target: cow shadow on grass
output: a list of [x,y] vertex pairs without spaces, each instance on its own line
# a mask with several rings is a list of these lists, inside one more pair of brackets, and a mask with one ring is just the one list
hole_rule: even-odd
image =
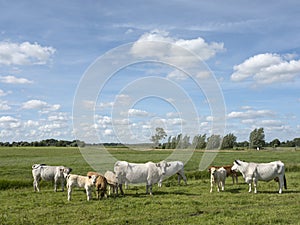
[[[272,190],[258,190],[257,193],[260,194],[258,193],[267,194],[278,194],[278,190],[270,191]],[[289,194],[294,193],[299,194],[300,192],[300,190],[284,190],[283,189],[282,194]]]

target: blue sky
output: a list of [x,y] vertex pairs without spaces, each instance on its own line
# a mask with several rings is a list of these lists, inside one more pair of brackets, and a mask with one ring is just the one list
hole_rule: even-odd
[[[111,142],[118,141],[134,143],[148,141],[157,126],[163,127],[169,135],[175,135],[181,132],[191,135],[198,133],[211,135],[212,125],[217,119],[212,110],[214,102],[206,92],[210,91],[205,79],[212,75],[224,98],[226,124],[225,133],[233,133],[238,137],[238,141],[248,140],[250,132],[255,128],[264,127],[267,142],[279,137],[281,141],[290,140],[300,136],[300,28],[299,1],[188,1],[111,1],[0,1],[0,141],[40,140],[50,138],[73,140],[79,138],[89,142]],[[118,70],[103,83],[92,82],[88,87],[80,85],[85,76],[89,76],[89,68],[107,52],[130,43],[130,53],[137,57],[156,57],[157,62],[140,62]],[[154,41],[179,46],[193,52],[201,61],[206,70],[194,71],[193,77],[201,77],[203,89],[199,89],[193,80],[176,66],[190,63],[185,56],[181,61],[170,61],[175,65],[168,65],[160,62],[162,55],[173,54],[165,45],[151,47],[143,45],[144,41]],[[81,118],[77,124],[73,111],[77,93],[88,94],[92,90],[99,94],[80,103],[81,117],[87,109],[92,117],[93,124],[89,124]],[[117,109],[123,102],[127,104],[125,108]],[[91,138],[90,134],[96,134],[97,139]]]

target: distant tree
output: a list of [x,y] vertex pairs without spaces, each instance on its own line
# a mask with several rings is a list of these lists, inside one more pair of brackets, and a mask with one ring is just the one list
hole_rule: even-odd
[[225,149],[231,149],[236,145],[236,141],[237,137],[234,134],[230,133],[226,135],[225,135],[222,142],[222,147],[220,148]]
[[197,149],[204,149],[206,146],[206,134],[200,135],[202,134],[194,136],[192,143],[192,146]]
[[222,139],[220,135],[213,135],[215,134],[211,135],[211,136],[207,138],[207,144],[206,149],[211,150],[215,149],[219,149],[221,147],[221,143]]
[[295,143],[295,147],[300,147],[300,138],[294,138],[293,141]]
[[265,143],[265,138],[264,129],[262,128],[258,128],[257,130],[257,128],[253,130],[250,134],[249,140],[250,146],[250,148],[257,148],[257,147],[259,148],[264,147]]
[[270,144],[271,147],[275,148],[279,146],[280,146],[281,142],[280,143],[279,139],[275,139],[271,141]]
[[155,135],[152,136],[150,140],[155,144],[155,147],[158,147],[159,146],[159,142],[167,137],[167,135],[163,128],[158,127],[154,130],[156,131]]

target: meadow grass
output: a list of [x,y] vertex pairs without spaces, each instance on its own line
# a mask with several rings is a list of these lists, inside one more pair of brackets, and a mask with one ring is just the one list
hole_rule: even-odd
[[[72,195],[72,201],[68,203],[66,191],[53,193],[53,183],[41,182],[41,192],[37,193],[33,192],[31,169],[31,165],[35,163],[45,163],[55,165],[64,165],[72,167],[74,173],[84,174],[91,169],[82,157],[77,148],[0,148],[0,197],[1,201],[0,216],[0,224],[299,224],[300,196],[299,182],[300,178],[300,152],[291,150],[259,151],[220,151],[212,164],[216,165],[231,164],[235,158],[247,161],[266,162],[276,160],[282,160],[285,164],[288,189],[283,191],[283,195],[278,194],[278,184],[273,181],[267,183],[259,181],[257,194],[248,193],[248,186],[239,176],[239,184],[233,184],[229,177],[226,181],[225,191],[218,193],[213,188],[213,193],[209,193],[210,185],[209,174],[205,171],[198,171],[199,163],[203,152],[197,150],[185,167],[188,178],[188,185],[177,185],[176,177],[174,176],[165,181],[162,188],[153,187],[153,196],[145,195],[145,186],[131,186],[125,193],[124,197],[111,197],[99,201],[94,198],[91,202],[86,202],[86,196],[83,190],[77,188]],[[111,149],[110,153],[120,160],[129,160],[134,158],[138,162],[143,162],[151,160],[156,161],[166,158],[172,151],[152,151],[142,152],[125,149]]]

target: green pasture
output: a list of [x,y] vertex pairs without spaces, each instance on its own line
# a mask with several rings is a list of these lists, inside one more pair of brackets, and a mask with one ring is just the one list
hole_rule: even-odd
[[[124,197],[112,197],[99,201],[95,199],[89,202],[86,201],[86,196],[83,190],[78,189],[73,192],[71,203],[67,201],[67,192],[53,192],[53,183],[41,182],[41,193],[34,193],[32,185],[31,165],[35,163],[45,163],[51,165],[64,165],[73,168],[73,173],[85,175],[92,168],[83,158],[78,148],[35,147],[17,148],[10,148],[0,148],[0,224],[299,224],[300,198],[300,151],[293,149],[284,149],[256,151],[220,151],[212,164],[217,165],[231,164],[235,158],[247,161],[264,162],[282,160],[285,164],[288,189],[283,191],[283,195],[278,194],[278,185],[275,181],[258,183],[258,194],[248,193],[248,185],[244,183],[243,178],[239,176],[239,184],[232,184],[231,178],[227,178],[224,192],[217,193],[215,189],[209,194],[210,186],[209,174],[205,171],[198,171],[199,165],[203,152],[197,150],[185,166],[186,174],[188,178],[188,185],[177,185],[176,177],[174,176],[165,181],[162,188],[154,186],[153,190],[154,196],[144,195],[145,186],[131,186],[125,193]],[[126,160],[134,162],[159,161],[169,156],[172,152],[167,150],[137,151],[125,149],[112,149],[108,151],[119,160]]]

